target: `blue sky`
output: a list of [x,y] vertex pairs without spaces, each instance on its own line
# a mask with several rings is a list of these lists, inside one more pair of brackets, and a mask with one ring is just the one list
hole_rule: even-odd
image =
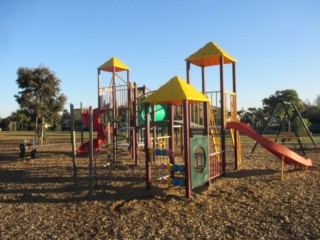
[[[267,1],[247,0],[240,1],[232,0],[227,1],[205,0],[194,1],[180,0],[149,1],[145,0],[102,1],[60,0],[45,1],[41,0],[0,0],[0,59],[1,100],[0,117],[5,117],[19,108],[13,96],[19,92],[16,82],[16,72],[19,67],[36,67],[43,65],[53,70],[61,81],[61,90],[68,98],[66,108],[72,102],[76,107],[80,105],[97,107],[97,67],[112,57],[117,57],[131,68],[130,77],[132,82],[137,82],[138,86],[146,85],[149,89],[156,90],[175,75],[186,78],[186,65],[184,59],[212,40],[238,61],[237,71],[238,109],[252,107],[262,107],[262,99],[274,94],[276,90],[295,89],[302,100],[312,102],[320,92],[320,0],[271,0]],[[219,90],[219,79],[216,68],[209,68],[207,75],[207,90]],[[200,91],[200,68],[192,67],[192,84]],[[231,89],[230,65],[225,67],[227,91]],[[103,75],[106,87],[109,83],[110,75]]]

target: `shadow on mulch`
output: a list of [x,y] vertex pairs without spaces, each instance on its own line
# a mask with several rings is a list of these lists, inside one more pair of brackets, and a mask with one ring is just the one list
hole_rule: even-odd
[[[139,176],[98,176],[98,182],[94,181],[92,187],[92,196],[89,195],[89,181],[88,176],[78,176],[77,181],[77,185],[74,185],[73,177],[50,177],[49,173],[47,177],[43,174],[30,174],[30,172],[20,170],[0,169],[0,180],[2,185],[11,186],[15,186],[12,188],[0,186],[0,203],[11,203],[15,204],[24,203],[64,203],[90,201],[117,201],[122,200],[127,202],[136,199],[150,199],[157,195],[163,194],[163,190],[154,186],[151,191],[147,191],[144,186],[144,179]],[[32,171],[36,171],[35,167]],[[19,184],[19,188],[15,187]]]
[[43,156],[63,156],[72,157],[72,153],[71,152],[61,151],[39,151],[38,149],[37,154],[37,158],[41,158]]
[[[13,203],[11,204],[28,203],[54,204],[65,203],[72,203],[88,201],[114,202],[122,200],[122,201],[127,202],[134,200],[152,199],[156,196],[163,195],[162,190],[158,188],[154,187],[152,191],[148,191],[143,187],[114,187],[110,186],[94,187],[93,189],[93,193],[90,197],[89,192],[89,186],[76,186],[71,185],[60,188],[52,189],[24,189],[11,191],[9,190],[3,191],[0,187],[0,193],[3,196],[9,194],[14,194],[14,197],[10,197],[0,198],[0,203]],[[163,201],[168,201],[173,198],[180,199],[181,197],[173,195],[171,196],[167,196]],[[61,197],[57,196],[53,197],[46,195],[56,195],[60,193],[69,195],[66,197]]]
[[21,182],[23,178],[23,177],[27,175],[27,172],[23,170],[16,170],[4,169],[0,169],[0,180],[2,183],[9,182]]
[[20,154],[17,150],[17,152],[16,156],[12,154],[1,154],[0,157],[0,164],[6,164],[18,161],[20,160]]
[[[7,154],[0,154],[0,164],[6,164],[16,162],[22,160],[20,158],[20,151],[18,150],[14,150],[13,153],[9,153],[9,151],[6,151]],[[49,151],[45,152],[41,151],[37,151],[36,154],[36,160],[37,158],[39,162],[43,156],[61,156],[72,157],[72,153],[71,153],[64,151]],[[26,154],[27,157],[21,161],[24,161],[27,163],[29,159],[30,155],[30,154],[28,151]]]

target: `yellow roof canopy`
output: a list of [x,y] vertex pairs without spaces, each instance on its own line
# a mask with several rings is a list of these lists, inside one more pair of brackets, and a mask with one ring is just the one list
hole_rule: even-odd
[[100,70],[106,71],[109,72],[114,72],[112,71],[118,72],[128,70],[130,70],[130,68],[123,63],[118,59],[114,57],[113,57],[99,67],[97,68]]
[[144,98],[144,102],[164,104],[182,104],[183,100],[187,100],[190,102],[209,102],[209,99],[203,94],[198,91],[184,80],[178,76],[174,76],[176,77],[171,78],[167,83],[162,86],[156,91],[150,95],[145,99]]
[[199,50],[192,54],[187,58],[185,60],[195,65],[205,67],[209,66],[218,65],[220,64],[220,57],[223,56],[224,58],[224,62],[225,64],[237,62],[237,60],[232,57],[216,44],[212,42],[209,42],[203,47],[199,49]]

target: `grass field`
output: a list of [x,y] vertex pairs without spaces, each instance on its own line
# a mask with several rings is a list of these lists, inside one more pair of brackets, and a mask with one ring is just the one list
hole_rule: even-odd
[[[32,131],[16,131],[12,132],[8,131],[0,131],[0,141],[4,142],[8,141],[9,142],[20,142],[24,140],[30,141],[35,138],[35,133]],[[66,142],[70,142],[71,137],[71,133],[68,131],[46,131],[44,135],[44,142],[46,143],[59,142],[59,141],[63,143]],[[89,132],[85,132],[84,131],[83,136],[85,140],[89,139]],[[80,132],[76,132],[76,137],[79,142],[81,138],[81,134]],[[95,132],[94,135],[95,137]]]
[[[30,141],[31,140],[35,138],[35,135],[33,131],[12,131],[14,132],[6,131],[0,131],[0,141],[19,142],[24,140],[25,139]],[[71,137],[71,133],[68,131],[46,131],[44,135],[45,137],[45,141],[48,143],[60,141],[62,142],[66,142],[70,141]],[[244,142],[252,142],[253,140],[246,136],[241,135],[241,141]],[[303,137],[302,137],[301,141],[307,144],[308,144],[312,143],[309,137],[305,136]],[[320,143],[320,134],[314,134],[313,136],[314,140],[318,143]],[[90,139],[89,138],[89,132],[85,132],[83,134],[83,138],[86,140]],[[80,132],[76,132],[76,137],[79,142],[81,138],[81,134]],[[274,139],[276,135],[265,135],[265,137],[272,139]],[[94,135],[95,137],[95,132]]]

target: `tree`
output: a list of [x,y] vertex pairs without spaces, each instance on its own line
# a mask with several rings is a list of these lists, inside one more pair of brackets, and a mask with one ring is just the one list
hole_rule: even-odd
[[320,95],[317,95],[316,99],[314,101],[315,106],[319,107],[320,109]]
[[6,117],[6,118],[1,119],[0,124],[0,129],[3,130],[10,130],[10,124],[11,122],[10,117]]
[[262,108],[251,108],[253,107],[249,108],[248,107],[247,111],[246,111],[242,113],[240,121],[242,122],[249,123],[249,124],[258,128],[263,126],[264,122],[265,115]]
[[[262,100],[263,106],[265,113],[270,115],[277,105],[281,100],[284,101],[288,102],[293,101],[297,107],[300,113],[304,111],[304,105],[302,101],[299,97],[297,92],[295,90],[291,89],[286,89],[288,90],[276,91],[274,95],[270,95],[269,98],[265,98]],[[278,108],[275,114],[276,117],[282,118],[284,115],[284,109],[282,108]]]
[[25,115],[23,111],[19,110],[15,111],[17,112],[12,112],[8,119],[9,119],[13,126],[14,127],[10,129],[15,131],[19,130],[26,130],[29,125],[30,127],[30,122],[29,118]]
[[308,101],[309,102],[305,103],[305,109],[304,116],[308,118],[309,122],[314,123],[319,123],[320,121],[320,95],[317,95],[316,99],[314,100],[314,104],[312,104]]
[[17,110],[16,113],[16,119],[19,125],[19,130],[27,130],[30,125],[30,119],[23,111]]
[[18,104],[20,105],[20,109],[30,120],[30,121],[34,123],[34,128],[36,132],[38,137],[40,137],[42,128],[45,123],[51,122],[52,116],[56,116],[60,112],[62,111],[67,98],[64,94],[60,93],[60,80],[56,77],[55,73],[48,68],[40,66],[36,68],[32,68],[20,67],[17,71],[17,79],[16,81],[20,90],[17,95],[14,95]]

